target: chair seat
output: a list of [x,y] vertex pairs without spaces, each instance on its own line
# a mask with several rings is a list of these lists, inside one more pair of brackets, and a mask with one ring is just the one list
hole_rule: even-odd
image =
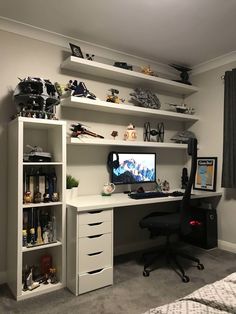
[[180,215],[179,213],[161,214],[161,215],[158,213],[154,213],[150,215],[143,218],[140,222],[140,227],[142,228],[155,229],[159,230],[162,229],[167,229],[170,231],[174,231],[179,230],[180,226]]

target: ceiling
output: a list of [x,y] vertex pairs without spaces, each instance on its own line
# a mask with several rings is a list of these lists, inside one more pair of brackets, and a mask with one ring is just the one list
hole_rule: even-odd
[[0,0],[0,16],[8,18],[67,36],[101,45],[110,48],[163,63],[177,63],[191,67],[236,50],[235,32],[236,28],[236,0],[230,0],[102,0],[47,0],[25,0],[21,1],[9,0]]

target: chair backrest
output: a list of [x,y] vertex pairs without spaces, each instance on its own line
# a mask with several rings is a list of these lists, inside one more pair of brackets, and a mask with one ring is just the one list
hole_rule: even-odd
[[189,203],[191,196],[191,190],[195,179],[197,164],[197,139],[193,138],[190,138],[188,142],[188,153],[191,157],[191,169],[189,178],[181,203],[180,207],[181,223],[181,233],[185,235],[191,232],[191,227],[189,223],[190,215],[190,207]]

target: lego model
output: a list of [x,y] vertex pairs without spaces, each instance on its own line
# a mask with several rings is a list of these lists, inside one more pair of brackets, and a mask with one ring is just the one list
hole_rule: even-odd
[[129,94],[132,96],[131,101],[133,101],[135,105],[147,108],[156,109],[160,109],[161,105],[161,104],[156,94],[155,94],[149,90],[146,90],[141,88],[137,88],[134,90],[135,91]]
[[96,97],[93,93],[89,91],[84,83],[85,82],[79,82],[79,84],[77,80],[69,80],[69,82],[64,90],[66,91],[70,91],[71,92],[71,96],[80,97],[85,97],[91,99],[96,99]]
[[17,116],[48,119],[55,119],[55,106],[60,103],[60,97],[54,85],[48,79],[44,79],[35,77],[29,77],[24,79],[19,79],[20,83],[16,87],[13,96],[14,101],[17,107]]
[[123,102],[125,101],[125,99],[119,98],[117,95],[119,94],[119,90],[112,88],[108,90],[111,92],[111,95],[107,95],[107,97],[106,101],[109,102],[120,104],[118,103]]
[[130,64],[129,66],[126,62],[116,62],[115,61],[114,66],[117,67],[129,70],[131,70],[132,72],[133,68]]
[[144,131],[143,135],[144,141],[146,141],[150,142],[151,140],[151,136],[154,137],[156,137],[156,141],[159,142],[164,142],[164,123],[158,123],[157,125],[157,129],[151,129],[150,123],[148,122],[147,121],[144,125]]
[[71,137],[77,137],[81,135],[88,135],[94,137],[96,137],[104,139],[104,137],[100,135],[90,131],[83,125],[80,123],[76,123],[78,124],[71,124],[72,128],[69,129],[72,131]]

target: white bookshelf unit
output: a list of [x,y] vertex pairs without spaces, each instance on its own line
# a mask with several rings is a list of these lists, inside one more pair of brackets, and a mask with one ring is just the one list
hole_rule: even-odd
[[[10,122],[8,132],[9,154],[8,189],[9,193],[8,198],[8,264],[7,263],[8,270],[7,275],[8,284],[13,294],[17,300],[21,300],[59,289],[65,286],[66,278],[66,257],[65,234],[66,211],[65,196],[66,172],[66,123],[62,121],[20,117]],[[59,201],[55,202],[28,203],[24,205],[23,198],[25,189],[24,175],[25,169],[33,169],[36,167],[44,167],[49,170],[53,168],[56,174],[57,180],[57,190],[59,194]],[[34,245],[30,247],[23,246],[22,240],[23,218],[23,212],[32,209],[40,212],[45,209],[56,217],[56,241],[51,242],[40,245]],[[54,284],[50,283],[46,285],[42,284],[32,291],[23,291],[23,271],[26,266],[36,265],[40,266],[40,259],[44,254],[52,256],[52,267],[56,267],[56,276],[58,282]],[[41,146],[43,150],[52,154],[52,162],[23,162],[23,154],[26,148],[26,144],[33,146]]]

